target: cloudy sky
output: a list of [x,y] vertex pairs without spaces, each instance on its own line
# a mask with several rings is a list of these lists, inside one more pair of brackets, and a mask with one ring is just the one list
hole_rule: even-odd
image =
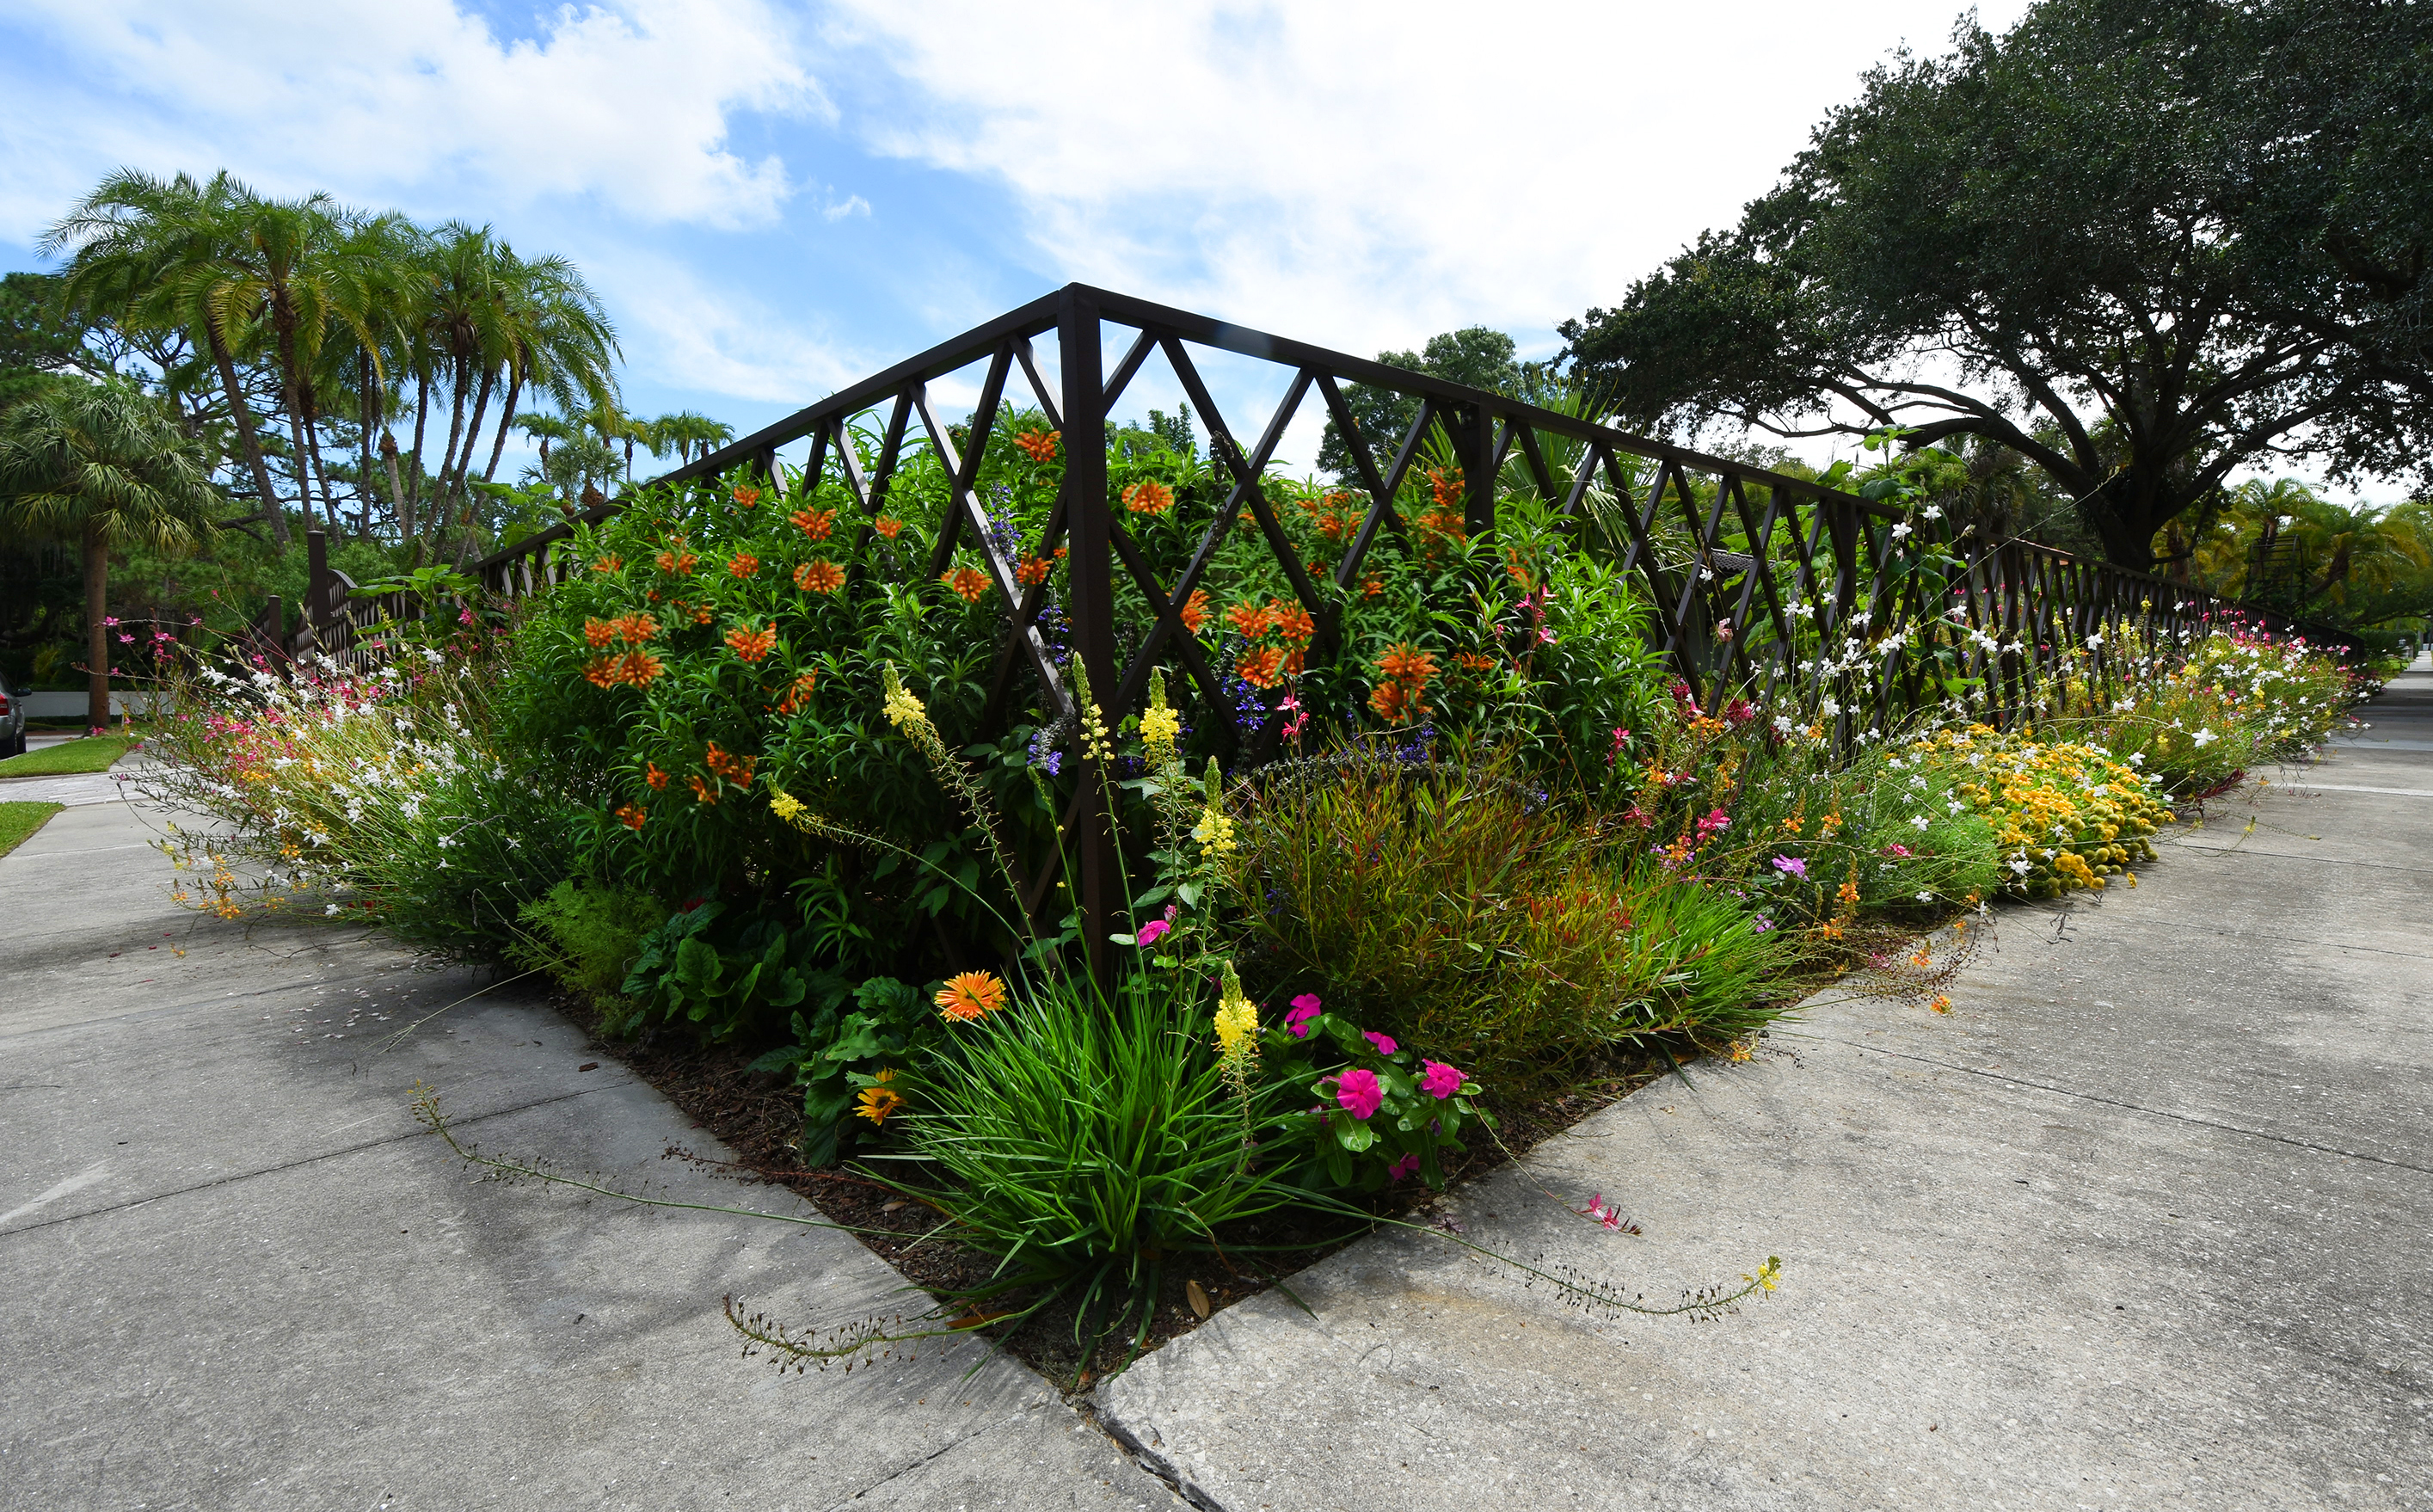
[[[0,266],[31,268],[41,229],[111,167],[235,173],[268,194],[325,191],[362,206],[491,224],[520,250],[569,254],[602,291],[622,335],[628,407],[643,416],[689,407],[749,429],[1069,280],[1094,282],[1364,355],[1477,322],[1512,331],[1527,356],[1553,352],[1556,322],[1602,301],[1767,186],[1824,113],[1896,46],[1940,52],[1962,8],[1947,0],[1563,4],[971,4],[946,0],[631,0],[551,8],[502,0],[11,0],[0,9]],[[1255,433],[1282,379],[1218,363],[1211,379],[1236,432]],[[1126,406],[1171,403],[1171,384],[1148,382]],[[1977,8],[1998,29],[2024,7],[1997,0]],[[1286,454],[1307,464],[1315,425],[1297,427]]]

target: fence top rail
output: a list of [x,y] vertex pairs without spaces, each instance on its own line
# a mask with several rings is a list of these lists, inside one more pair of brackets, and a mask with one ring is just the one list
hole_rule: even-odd
[[[709,479],[922,384],[994,355],[1002,345],[1056,331],[1064,301],[1075,298],[1094,306],[1099,319],[1230,352],[1424,399],[1692,471],[1727,476],[1890,521],[1905,518],[1902,510],[1814,482],[1691,450],[1482,390],[1077,281],[1051,292],[837,392],[726,446],[647,482],[643,487]],[[597,524],[625,508],[622,493],[482,558],[473,570],[486,582],[503,569],[571,535],[578,524]],[[2237,603],[2151,573],[2101,562],[2104,572],[2170,594],[2172,600]],[[2019,549],[2068,566],[2081,562],[2073,553],[2015,536],[1985,547]]]

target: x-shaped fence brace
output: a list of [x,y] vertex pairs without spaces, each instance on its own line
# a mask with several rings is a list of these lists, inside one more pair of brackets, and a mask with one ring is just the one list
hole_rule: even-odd
[[[947,508],[930,554],[935,576],[969,535],[1009,619],[990,686],[986,722],[998,722],[1026,662],[1057,716],[1074,712],[1073,691],[1038,625],[1047,581],[1024,585],[974,490],[982,454],[1016,374],[1063,442],[1065,471],[1037,553],[1066,545],[1070,640],[1111,726],[1139,705],[1151,671],[1170,648],[1223,732],[1234,729],[1221,678],[1181,617],[1231,531],[1247,513],[1316,627],[1307,656],[1320,665],[1342,652],[1341,604],[1381,535],[1406,550],[1411,531],[1393,504],[1439,425],[1462,470],[1464,531],[1474,537],[1493,534],[1500,480],[1534,489],[1575,527],[1600,482],[1620,523],[1618,580],[1639,579],[1663,653],[1691,697],[1712,708],[1744,696],[1759,709],[1826,726],[1839,743],[1883,734],[1907,716],[1975,688],[1978,717],[2004,725],[2037,712],[2091,707],[2116,695],[2124,631],[2169,637],[2229,610],[2286,626],[2281,619],[2171,583],[2016,540],[1986,540],[1815,483],[1679,448],[1557,411],[1076,283],[991,321],[655,480],[663,484],[707,481],[740,467],[778,479],[778,448],[809,439],[806,481],[837,480],[859,507],[866,548],[916,424],[950,483]],[[1203,422],[1226,496],[1174,581],[1160,583],[1108,494],[1108,414],[1151,359],[1161,356]],[[1321,588],[1289,540],[1262,483],[1284,436],[1314,391],[1342,439],[1367,508]],[[1063,822],[1087,937],[1097,954],[1121,908],[1107,803],[1086,760]],[[1236,353],[1292,369],[1285,394],[1251,448],[1240,445],[1189,353],[1192,346]],[[485,560],[476,570],[492,591],[528,595],[564,579],[572,523],[549,528]],[[1384,467],[1341,391],[1351,382],[1416,398],[1419,414]],[[929,384],[984,361],[985,373],[962,448],[932,407]],[[1114,568],[1119,563],[1152,615],[1131,657],[1118,665]],[[400,606],[366,603],[333,618],[313,616],[325,650]],[[848,424],[882,408],[888,416],[876,455],[865,460]],[[1050,331],[1059,338],[1060,382],[1047,382],[1030,343]],[[1941,550],[1940,571],[1904,569],[1909,535]],[[1135,333],[1113,369],[1104,368],[1103,329],[1111,325]],[[1056,870],[1046,866],[1022,885],[1036,917]],[[1271,709],[1251,754],[1271,752],[1283,713]],[[1578,455],[1566,476],[1548,467],[1552,440]],[[593,523],[623,506],[616,500],[576,518]]]

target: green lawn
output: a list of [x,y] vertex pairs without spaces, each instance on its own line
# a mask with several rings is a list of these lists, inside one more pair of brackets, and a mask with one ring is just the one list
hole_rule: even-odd
[[98,773],[106,770],[127,752],[132,739],[118,735],[83,738],[0,760],[0,778]]
[[0,802],[0,856],[5,856],[32,835],[53,815],[60,811],[64,806],[54,803],[22,802]]

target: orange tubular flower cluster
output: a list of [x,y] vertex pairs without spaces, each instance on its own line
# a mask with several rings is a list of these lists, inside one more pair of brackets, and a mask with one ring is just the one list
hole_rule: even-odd
[[815,686],[816,671],[805,672],[795,677],[785,694],[774,707],[778,714],[791,716],[807,705]]
[[747,509],[756,507],[762,496],[758,488],[749,485],[738,485],[733,491],[732,496],[733,501],[740,507]]
[[719,801],[718,793],[713,786],[706,783],[698,773],[688,774],[686,779],[698,804],[716,806]]
[[1042,463],[1053,460],[1058,453],[1061,432],[1022,432],[1013,436],[1014,444],[1035,462]]
[[590,570],[607,574],[613,574],[621,570],[623,566],[621,558],[611,553],[590,564]]
[[728,562],[728,569],[731,575],[738,578],[749,578],[756,574],[759,564],[758,559],[748,552],[740,552]]
[[895,540],[901,534],[904,528],[904,522],[900,519],[890,517],[881,517],[875,523],[875,528],[881,536],[891,541]]
[[1160,516],[1171,509],[1176,498],[1169,487],[1155,481],[1144,481],[1126,490],[1122,496],[1128,510],[1132,513]]
[[643,827],[647,817],[646,811],[636,806],[628,804],[614,810],[614,816],[628,828],[638,831]]
[[1052,563],[1042,557],[1027,556],[1018,563],[1015,569],[1015,575],[1018,583],[1025,586],[1034,586],[1045,582],[1050,574]]
[[1205,589],[1195,589],[1188,602],[1178,611],[1178,617],[1187,631],[1197,636],[1211,617],[1209,595]]
[[681,535],[669,537],[667,548],[658,553],[655,559],[659,570],[679,576],[688,575],[693,570],[698,560],[697,556],[686,550],[686,538]]
[[615,627],[611,622],[593,618],[587,617],[584,629],[585,637],[588,646],[595,650],[604,649],[615,640]]
[[646,783],[655,790],[664,790],[670,779],[669,773],[658,768],[655,762],[646,762]]
[[774,626],[765,626],[757,630],[740,626],[726,632],[724,641],[746,663],[756,663],[768,656],[774,648],[776,637]]
[[796,569],[793,581],[800,589],[823,595],[831,594],[843,585],[845,575],[841,566],[823,558],[817,558]]
[[698,803],[716,805],[721,783],[747,790],[753,779],[757,757],[734,755],[723,751],[713,741],[706,746],[705,762],[713,779],[706,785],[698,774],[688,775],[688,781]]
[[604,649],[620,639],[629,645],[638,645],[654,637],[659,630],[658,622],[648,614],[636,614],[606,620],[587,617],[584,631],[587,643],[594,650]]
[[1350,493],[1334,492],[1299,501],[1299,505],[1309,517],[1321,536],[1332,542],[1341,542],[1355,529],[1357,498]]
[[978,570],[968,567],[955,568],[941,574],[941,582],[967,603],[978,603],[986,594],[990,586],[987,577]]
[[825,510],[815,511],[808,509],[793,512],[791,517],[791,522],[801,529],[809,540],[818,541],[828,539],[838,512],[833,508]]
[[1282,649],[1274,647],[1255,647],[1247,650],[1237,661],[1235,671],[1242,680],[1254,688],[1265,689],[1274,687],[1280,681],[1285,655]]
[[584,673],[586,680],[603,688],[622,685],[646,688],[665,671],[661,660],[645,650],[636,649],[621,654],[611,653],[593,659],[585,665]]
[[1438,670],[1434,655],[1405,643],[1389,646],[1380,656],[1376,668],[1380,680],[1370,697],[1370,709],[1392,726],[1425,718],[1432,712],[1423,700],[1426,688]]

